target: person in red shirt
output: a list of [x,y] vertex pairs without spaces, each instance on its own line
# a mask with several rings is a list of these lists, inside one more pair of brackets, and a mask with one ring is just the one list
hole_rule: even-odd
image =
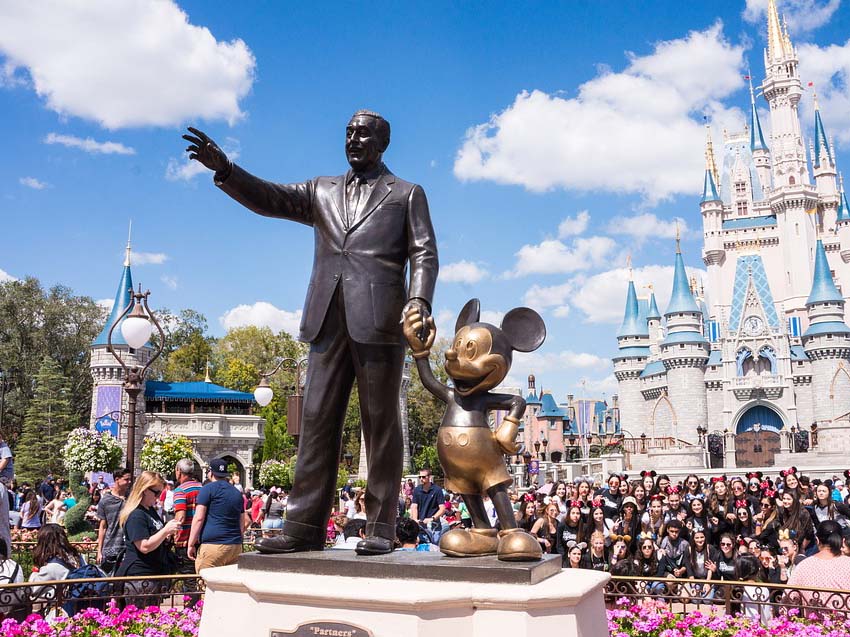
[[[181,574],[195,574],[194,560],[189,558],[187,552],[188,543],[197,497],[202,485],[196,479],[196,470],[195,463],[190,459],[184,458],[177,462],[175,470],[178,486],[174,491],[174,519],[178,522],[179,527],[175,542],[175,553],[177,557],[177,572]],[[196,591],[197,587],[194,582],[186,581],[184,585],[184,592],[190,593]],[[200,598],[190,594],[192,606]]]

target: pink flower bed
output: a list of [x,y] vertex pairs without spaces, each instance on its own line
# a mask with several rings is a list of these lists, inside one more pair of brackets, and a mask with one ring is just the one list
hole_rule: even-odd
[[0,623],[0,634],[4,637],[178,637],[197,637],[202,604],[200,601],[194,609],[186,608],[171,608],[165,609],[153,606],[141,610],[131,605],[122,610],[112,605],[104,611],[91,608],[82,611],[71,618],[59,618],[48,622],[37,615],[32,615],[22,622],[8,619]]
[[845,637],[850,636],[850,617],[828,616],[807,618],[798,616],[797,610],[791,608],[787,614],[771,619],[767,625],[740,615],[729,615],[696,611],[681,615],[673,614],[663,602],[648,601],[633,605],[626,597],[617,601],[617,607],[607,612],[610,637]]

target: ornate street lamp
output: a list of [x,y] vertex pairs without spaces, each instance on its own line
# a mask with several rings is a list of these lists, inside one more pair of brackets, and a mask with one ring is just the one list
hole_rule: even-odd
[[755,443],[753,447],[753,453],[762,453],[762,448],[760,443],[760,439],[761,423],[757,422],[754,423],[752,428],[755,433],[756,437]]
[[543,448],[542,457],[543,461],[546,461],[546,454],[547,448],[549,443],[548,438],[544,437],[542,440],[542,444]]
[[[148,307],[149,290],[142,294],[140,285],[137,294],[130,289],[131,301],[128,306],[110,328],[107,338],[107,348],[122,367],[124,380],[122,386],[128,397],[128,412],[127,469],[134,477],[135,463],[136,414],[137,399],[142,390],[146,372],[163,351],[165,343],[165,333]],[[131,350],[138,350],[147,344],[155,326],[160,336],[157,350],[141,369],[137,366],[128,367],[113,345],[112,338],[115,327],[121,325],[121,334]]]
[[532,456],[530,452],[526,449],[522,457],[524,462],[525,468],[526,482],[526,486],[530,486],[531,479],[529,471],[530,469],[530,463]]
[[646,455],[647,451],[647,436],[645,432],[644,432],[640,435],[641,443],[641,453]]
[[297,360],[293,358],[283,358],[271,372],[261,373],[261,382],[254,392],[255,399],[260,406],[265,407],[270,403],[273,397],[273,391],[267,380],[284,367],[295,371],[295,378],[294,393],[287,397],[287,432],[294,437],[300,436],[303,394],[302,390],[303,386],[301,380],[308,359]]
[[353,460],[353,456],[350,452],[346,452],[343,456],[347,471],[350,475],[352,468]]

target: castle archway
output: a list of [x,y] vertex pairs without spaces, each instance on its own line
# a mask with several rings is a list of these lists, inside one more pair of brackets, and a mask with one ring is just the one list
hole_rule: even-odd
[[763,401],[755,401],[745,406],[738,414],[735,429],[736,463],[739,468],[770,466],[774,465],[774,456],[780,451],[780,432],[785,426],[784,418],[780,410],[773,405]]

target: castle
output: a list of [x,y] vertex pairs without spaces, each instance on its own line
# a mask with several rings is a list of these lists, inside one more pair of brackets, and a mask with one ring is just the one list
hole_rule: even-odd
[[654,293],[639,299],[633,281],[629,280],[624,318],[617,335],[618,351],[612,360],[618,385],[622,429],[634,437],[665,438],[691,443],[703,442],[707,434],[734,435],[739,466],[770,465],[788,432],[807,432],[804,440],[838,454],[848,443],[847,431],[850,408],[850,329],[846,324],[843,285],[850,285],[850,208],[837,172],[832,140],[828,137],[814,96],[814,138],[806,149],[797,110],[803,91],[798,71],[798,57],[785,24],[780,21],[775,0],[769,0],[767,11],[767,47],[764,53],[765,77],[760,90],[770,109],[770,144],[763,134],[751,80],[749,124],[742,133],[725,133],[721,163],[716,161],[709,129],[707,133],[704,185],[700,206],[704,240],[702,255],[707,271],[707,296],[695,281],[689,281],[677,240],[672,294],[662,317]]

